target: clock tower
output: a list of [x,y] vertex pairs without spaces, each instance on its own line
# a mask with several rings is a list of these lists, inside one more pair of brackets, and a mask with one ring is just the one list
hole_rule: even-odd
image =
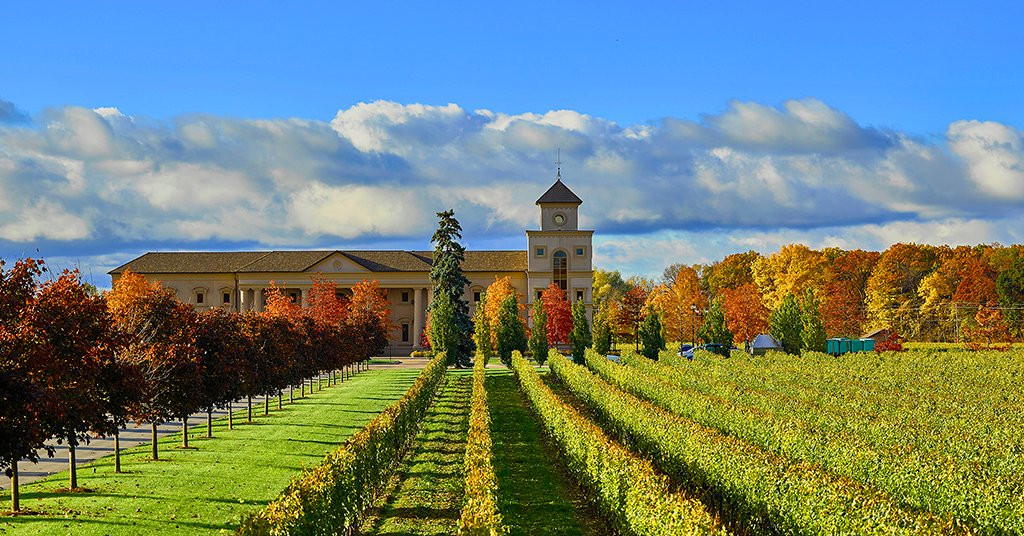
[[555,183],[535,202],[540,209],[540,230],[526,230],[528,242],[528,281],[529,289],[528,302],[531,303],[553,282],[565,291],[570,302],[582,301],[586,304],[588,318],[592,318],[592,240],[593,230],[579,230],[578,210],[583,201],[562,182],[559,169]]

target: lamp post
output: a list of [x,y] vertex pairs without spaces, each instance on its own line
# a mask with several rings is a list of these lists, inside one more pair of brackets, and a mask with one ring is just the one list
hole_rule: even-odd
[[696,334],[695,336],[696,328],[696,317],[700,316],[700,312],[695,304],[691,304],[690,308],[692,313],[692,335],[691,344],[696,347]]

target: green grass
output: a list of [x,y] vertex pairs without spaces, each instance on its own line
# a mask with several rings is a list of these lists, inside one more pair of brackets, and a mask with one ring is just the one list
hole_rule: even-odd
[[[79,469],[79,485],[94,491],[85,493],[63,493],[54,491],[66,487],[66,471],[22,487],[22,507],[33,515],[0,517],[0,534],[196,534],[235,530],[242,515],[259,509],[277,496],[302,467],[315,465],[328,453],[406,391],[421,371],[414,369],[364,371],[348,381],[287,405],[280,411],[273,408],[268,418],[254,408],[254,423],[244,423],[244,412],[236,412],[235,429],[229,431],[225,420],[214,423],[214,439],[205,439],[205,426],[197,426],[189,438],[194,450],[179,450],[180,433],[160,439],[160,462],[149,461],[149,445],[127,449],[122,453],[122,467],[128,474],[113,474],[113,457],[104,458]],[[0,498],[4,506],[9,505],[10,497],[6,491]]]
[[590,510],[580,491],[560,467],[561,460],[556,450],[545,439],[543,429],[532,414],[510,370],[489,370],[486,381],[489,409],[492,422],[491,433],[494,447],[493,462],[498,482],[498,506],[511,535],[593,535],[606,533],[603,522]]
[[452,370],[424,419],[416,439],[397,472],[398,483],[377,514],[369,519],[363,526],[363,534],[411,535],[415,534],[444,535],[455,534],[464,496],[464,461],[472,385],[472,370]]

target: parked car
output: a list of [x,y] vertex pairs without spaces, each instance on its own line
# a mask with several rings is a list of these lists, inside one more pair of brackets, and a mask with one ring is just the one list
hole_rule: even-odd
[[606,355],[607,359],[616,363],[621,364],[621,357],[618,355]]
[[687,344],[681,346],[678,354],[680,357],[685,358],[689,360],[692,360],[694,356],[695,347],[691,345]]

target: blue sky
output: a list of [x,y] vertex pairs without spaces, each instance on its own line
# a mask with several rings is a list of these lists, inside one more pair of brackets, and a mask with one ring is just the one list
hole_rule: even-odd
[[[704,262],[741,249],[771,250],[786,241],[879,249],[900,238],[931,242],[1015,241],[1024,197],[1024,39],[1019,28],[1024,12],[1020,3],[749,3],[665,4],[529,3],[302,3],[300,7],[256,2],[95,3],[5,5],[0,31],[0,188],[0,257],[39,253],[100,273],[144,250],[291,247],[424,247],[432,210],[452,205],[463,215],[469,243],[477,247],[523,247],[521,229],[534,221],[532,202],[550,181],[554,147],[562,146],[568,183],[585,198],[584,213],[599,233],[598,262],[633,273],[655,274],[670,262]],[[403,212],[367,209],[385,198],[407,204]]]

